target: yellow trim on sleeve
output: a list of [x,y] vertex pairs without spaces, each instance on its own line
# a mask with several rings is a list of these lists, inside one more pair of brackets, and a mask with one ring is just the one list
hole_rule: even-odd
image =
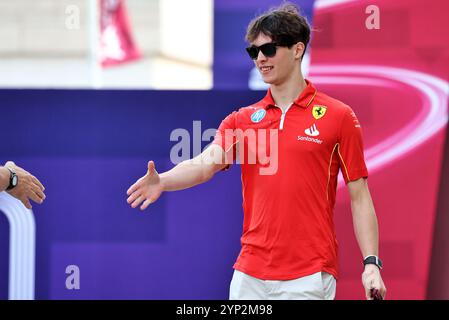
[[336,143],[332,151],[330,158],[328,170],[328,178],[326,192],[326,199],[329,200],[328,197],[329,186],[330,178],[330,173],[332,162],[333,155],[335,151],[335,150],[338,146],[340,144]]
[[338,151],[337,149],[340,158],[342,162],[344,169],[346,173],[347,180],[350,181],[351,181],[349,176],[349,172],[348,171],[345,163],[343,159],[343,158],[340,153],[339,149],[338,147]]

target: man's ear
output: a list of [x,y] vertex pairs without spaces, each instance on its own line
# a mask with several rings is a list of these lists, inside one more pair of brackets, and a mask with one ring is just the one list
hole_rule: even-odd
[[294,45],[295,47],[295,57],[299,59],[301,58],[304,52],[305,48],[305,47],[304,43],[300,42],[299,42]]

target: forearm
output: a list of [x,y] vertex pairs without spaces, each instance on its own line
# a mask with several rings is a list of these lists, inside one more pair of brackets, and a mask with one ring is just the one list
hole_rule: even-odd
[[373,203],[368,190],[366,189],[357,197],[351,200],[351,204],[355,234],[363,257],[370,255],[378,255],[378,223]]
[[205,182],[209,180],[213,176],[213,172],[209,171],[206,166],[200,163],[196,162],[192,159],[190,159],[180,163],[170,170],[160,174],[161,183],[164,191],[174,191],[179,190],[186,189]]
[[[357,240],[361,251],[364,258],[370,255],[378,256],[378,224],[373,203],[365,180],[362,188],[353,188],[351,196],[351,204],[353,215],[354,228]],[[366,299],[384,299],[386,292],[386,288],[380,273],[380,267],[374,264],[366,264],[363,270],[362,277],[362,281],[365,291]]]
[[5,191],[9,184],[9,179],[10,175],[9,171],[4,167],[2,166],[0,166],[0,192]]

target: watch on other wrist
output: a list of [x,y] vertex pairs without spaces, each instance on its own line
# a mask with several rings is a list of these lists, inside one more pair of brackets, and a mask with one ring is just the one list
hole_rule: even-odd
[[18,183],[18,177],[16,173],[12,170],[10,168],[6,167],[9,170],[10,174],[9,184],[6,190],[10,190],[16,187]]

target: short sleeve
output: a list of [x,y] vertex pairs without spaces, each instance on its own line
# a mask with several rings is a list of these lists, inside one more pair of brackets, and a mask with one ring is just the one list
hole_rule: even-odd
[[[225,151],[227,159],[226,158],[227,163],[231,163],[235,161],[236,153],[236,148],[237,138],[235,134],[236,124],[236,120],[237,112],[235,111],[228,115],[221,123],[219,127],[216,132],[214,139],[212,143],[218,145]],[[225,169],[229,168],[228,165]]]
[[361,126],[359,121],[352,109],[348,107],[343,117],[340,130],[339,145],[338,149],[340,165],[343,175],[346,184],[359,179],[368,177],[368,171],[365,163],[364,154],[362,132]]

